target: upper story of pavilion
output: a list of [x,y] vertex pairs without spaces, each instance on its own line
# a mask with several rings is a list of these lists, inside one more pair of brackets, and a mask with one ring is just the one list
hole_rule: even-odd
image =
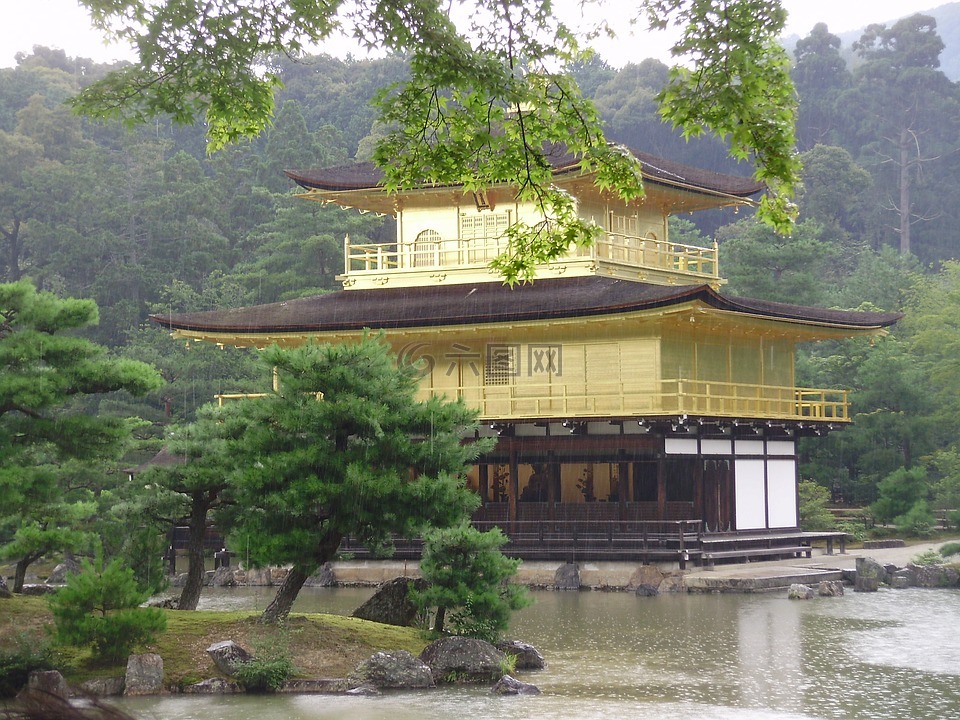
[[[481,193],[469,192],[458,186],[425,186],[397,193],[385,192],[382,173],[372,162],[311,171],[288,171],[288,175],[305,190],[302,198],[395,217],[396,239],[378,243],[345,241],[344,272],[339,277],[345,289],[362,289],[472,283],[498,280],[490,262],[507,249],[504,231],[518,221],[533,227],[544,218],[534,203],[517,201],[514,187],[496,185]],[[662,285],[709,285],[716,290],[723,284],[716,243],[703,247],[671,242],[668,225],[670,215],[724,207],[750,206],[762,186],[751,179],[726,175],[679,164],[636,151],[631,151],[642,162],[645,196],[629,203],[598,187],[594,172],[583,172],[577,157],[559,152],[548,155],[554,171],[554,184],[574,197],[579,216],[599,229],[597,242],[588,247],[572,247],[564,258],[537,267],[537,278],[598,276]]]

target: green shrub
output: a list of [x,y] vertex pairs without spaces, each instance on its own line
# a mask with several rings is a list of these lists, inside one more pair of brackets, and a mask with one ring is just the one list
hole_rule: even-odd
[[248,692],[255,693],[275,692],[281,689],[284,685],[295,673],[295,668],[289,657],[261,658],[255,657],[248,661],[238,664],[235,676]]
[[289,629],[284,626],[278,626],[267,634],[255,640],[253,644],[253,659],[239,664],[235,676],[249,693],[269,693],[278,691],[297,671],[290,657],[289,646],[290,642]]
[[960,553],[960,542],[955,541],[946,543],[940,548],[939,552],[942,557],[946,558]]
[[827,508],[830,500],[830,493],[828,489],[813,481],[804,480],[799,483],[799,511],[801,528],[806,531],[831,531],[836,529],[836,520]]
[[911,561],[915,565],[925,566],[938,565],[943,562],[943,556],[935,550],[930,549],[914,556]]
[[898,531],[916,537],[924,538],[932,536],[936,521],[926,501],[919,499],[906,513],[895,518],[894,523]]
[[48,670],[54,668],[50,643],[44,638],[36,634],[18,633],[10,640],[5,641],[0,651],[0,698],[13,697],[26,685],[30,672],[37,670]]
[[101,660],[112,663],[124,661],[135,646],[149,642],[166,627],[166,618],[160,610],[153,608],[138,608],[148,595],[139,591],[133,572],[116,559],[104,567],[99,560],[97,567],[85,560],[81,572],[70,576],[65,587],[49,599],[55,622],[57,640],[63,644],[80,647],[91,645],[94,656]]

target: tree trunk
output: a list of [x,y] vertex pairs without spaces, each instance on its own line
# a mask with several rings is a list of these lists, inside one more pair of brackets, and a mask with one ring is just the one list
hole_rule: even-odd
[[911,253],[911,171],[913,164],[909,156],[910,140],[908,129],[904,128],[901,132],[900,142],[899,187],[900,198],[899,203],[899,213],[900,255],[906,255]]
[[259,622],[265,624],[274,624],[283,623],[288,616],[300,590],[310,575],[327,562],[333,559],[340,545],[342,535],[338,533],[329,533],[317,547],[313,557],[307,562],[294,563],[277,592],[275,597],[260,616]]
[[206,527],[206,520],[209,506],[202,493],[193,493],[192,498],[191,513],[189,523],[188,545],[187,549],[188,559],[188,567],[187,578],[179,599],[178,606],[179,610],[196,610],[198,605],[204,582],[205,575],[204,542]]
[[445,619],[445,606],[438,606],[436,612],[434,624],[433,631],[437,633],[442,633],[444,625]]
[[33,553],[29,553],[17,561],[15,568],[15,576],[12,591],[15,593],[22,593],[23,588],[25,581],[26,572],[29,565],[39,559],[42,555]]
[[309,566],[297,564],[292,567],[278,590],[274,598],[261,615],[259,622],[265,624],[276,624],[283,623],[287,618],[298,594],[309,576],[320,566],[316,565]]

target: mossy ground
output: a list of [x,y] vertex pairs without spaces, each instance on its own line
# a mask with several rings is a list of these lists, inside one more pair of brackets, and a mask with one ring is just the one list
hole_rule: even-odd
[[[258,614],[251,612],[187,611],[164,611],[167,618],[167,630],[152,644],[139,650],[146,652],[156,652],[163,658],[167,687],[177,687],[220,675],[205,650],[213,643],[230,639],[255,653],[280,648],[286,651],[295,664],[298,676],[325,678],[344,677],[364,659],[378,650],[407,650],[416,655],[430,642],[425,634],[413,628],[401,628],[347,617],[321,614],[293,614],[282,628],[257,623]],[[52,627],[52,615],[44,598],[16,596],[12,599],[0,600],[0,647],[12,642],[18,633],[33,633],[39,638],[48,635]],[[122,674],[124,667],[99,665],[86,651],[58,647],[55,655],[57,664],[70,682],[78,682],[92,677]]]

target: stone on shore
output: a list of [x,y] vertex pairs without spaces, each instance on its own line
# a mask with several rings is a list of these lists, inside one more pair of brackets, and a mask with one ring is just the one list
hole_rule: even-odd
[[873,558],[865,557],[858,557],[856,560],[856,566],[857,578],[864,578],[875,579],[878,585],[883,584],[888,582],[888,574],[887,569]]
[[514,667],[517,670],[537,670],[545,668],[545,661],[541,653],[533,646],[518,640],[509,640],[496,643],[496,648],[505,655],[515,657]]
[[69,698],[71,693],[68,684],[60,672],[55,670],[42,671],[36,670],[29,673],[28,678],[27,687],[28,691],[44,693],[61,698]]
[[855,580],[854,587],[854,592],[877,592],[879,588],[879,580],[875,577],[866,577],[858,575]]
[[790,599],[795,599],[806,600],[813,599],[815,595],[814,589],[804,584],[794,583],[789,586],[787,597]]
[[221,567],[212,572],[207,579],[207,585],[214,587],[234,587],[238,585],[233,569],[229,567]]
[[490,643],[472,638],[456,637],[446,637],[433,642],[422,651],[420,658],[431,670],[435,683],[473,683],[492,682],[502,677],[504,664],[506,660],[506,656]]
[[100,697],[106,697],[119,696],[123,695],[125,679],[122,675],[113,677],[92,678],[81,683],[79,687],[82,692],[89,696]]
[[12,593],[7,586],[5,578],[0,573],[0,598],[6,599],[12,597]]
[[418,614],[418,608],[410,598],[410,590],[423,591],[427,586],[427,582],[420,578],[398,577],[383,584],[376,593],[352,613],[353,617],[396,626],[409,626],[413,624]]
[[163,682],[164,670],[163,661],[160,655],[153,653],[148,653],[137,655],[132,655],[128,658],[126,674],[124,680],[124,696],[150,695],[158,694],[163,691]]
[[81,570],[80,563],[74,558],[69,558],[57,565],[46,579],[46,584],[51,585],[60,585],[65,584],[69,575],[78,574]]
[[246,650],[232,640],[228,640],[215,643],[207,648],[207,652],[220,672],[231,677],[235,675],[238,669],[240,664],[250,661],[253,656]]
[[500,695],[538,695],[542,692],[535,685],[523,682],[516,679],[509,675],[504,675],[491,689],[492,693]]
[[558,567],[555,573],[553,587],[557,590],[579,590],[581,585],[579,566],[574,563],[566,563]]
[[221,678],[211,678],[187,686],[183,688],[183,693],[188,694],[217,695],[242,693],[243,690],[239,683]]
[[351,687],[371,686],[377,688],[423,688],[434,687],[435,683],[431,668],[419,658],[404,650],[388,652],[378,652],[360,663],[348,677],[348,682]]
[[829,580],[819,581],[817,590],[818,595],[824,597],[838,597],[844,595],[844,590],[842,582]]

